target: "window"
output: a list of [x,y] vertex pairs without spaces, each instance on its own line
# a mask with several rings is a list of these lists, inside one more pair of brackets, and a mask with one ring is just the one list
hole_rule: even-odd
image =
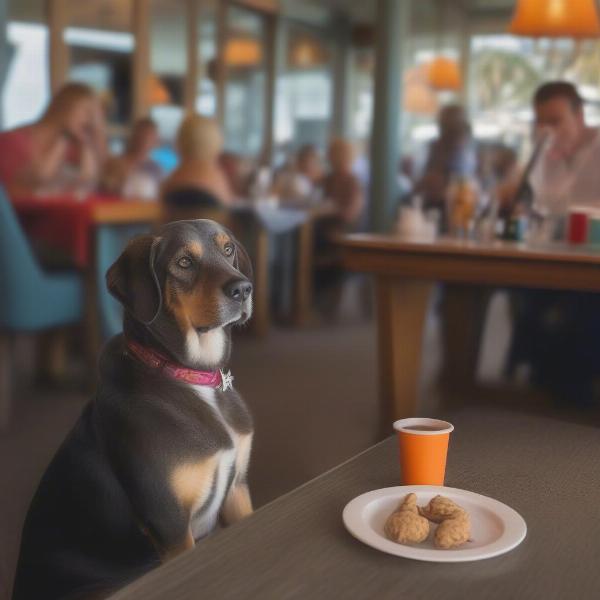
[[533,116],[531,102],[532,97],[537,87],[544,82],[555,79],[565,79],[575,83],[586,100],[586,119],[589,125],[600,125],[600,43],[595,41],[577,43],[569,39],[535,40],[507,35],[479,35],[471,39],[470,107],[476,138],[503,142],[527,150]]
[[210,117],[216,116],[217,108],[216,68],[217,48],[217,0],[206,0],[200,4],[200,10],[198,28],[199,32],[198,51],[200,71],[195,107],[199,114]]
[[185,80],[187,69],[187,28],[186,19],[187,5],[185,0],[151,0],[150,5],[150,79],[147,87],[148,101],[152,118],[157,122],[161,139],[167,142],[173,141],[184,113],[185,97]]
[[228,10],[228,34],[224,52],[225,68],[225,102],[224,135],[228,151],[256,157],[262,151],[264,143],[267,75],[266,68],[266,25],[264,16],[246,9],[233,7]]
[[278,151],[277,162],[281,162],[288,155],[294,152],[304,144],[313,144],[323,149],[327,144],[331,126],[333,96],[332,51],[329,42],[324,40],[325,34],[313,29],[290,24],[287,31],[287,36],[285,68],[277,83],[275,105],[275,141]]
[[10,49],[10,53],[7,77],[3,90],[2,99],[2,128],[7,129],[19,126],[37,119],[42,113],[49,101],[49,76],[47,59],[48,45],[48,30],[45,25],[16,22],[9,22],[7,26],[7,36]]

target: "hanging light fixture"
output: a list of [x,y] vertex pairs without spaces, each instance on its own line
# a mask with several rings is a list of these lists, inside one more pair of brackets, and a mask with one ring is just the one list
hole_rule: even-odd
[[[443,49],[445,45],[445,37],[447,34],[447,26],[451,21],[451,3],[447,2],[442,2],[437,12],[437,16],[435,28],[435,52],[434,57],[426,66],[426,77],[428,85],[435,91],[448,91],[457,92],[461,90],[462,86],[462,77],[461,68],[458,61],[449,57],[444,55]],[[450,46],[454,45],[450,42]]]
[[462,77],[460,67],[457,61],[443,56],[439,56],[431,61],[427,67],[427,77],[429,85],[434,89],[440,91],[459,91],[462,86]]
[[530,37],[560,37],[587,38],[600,37],[600,22],[595,0],[518,0],[509,30],[511,34]]
[[439,105],[436,95],[428,83],[426,70],[425,66],[421,65],[407,70],[404,77],[404,90],[403,107],[405,111],[410,113],[429,116],[434,114],[438,111]]
[[228,66],[233,67],[247,67],[254,66],[260,63],[262,59],[262,50],[260,45],[255,39],[239,37],[230,39],[225,46],[225,61]]

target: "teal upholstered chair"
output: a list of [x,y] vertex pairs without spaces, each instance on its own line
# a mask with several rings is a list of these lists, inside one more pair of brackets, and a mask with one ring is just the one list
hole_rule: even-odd
[[83,311],[83,287],[81,275],[74,273],[47,273],[40,267],[22,230],[4,190],[0,186],[0,429],[8,423],[11,387],[10,340],[13,334],[19,332],[40,332],[57,328],[74,323],[82,319]]
[[105,280],[105,273],[116,260],[125,248],[130,239],[138,235],[149,233],[151,229],[151,225],[143,224],[111,225],[105,225],[97,227],[95,236],[96,248],[96,266],[98,298],[97,296],[101,332],[103,341],[122,332],[123,311],[121,305],[109,294]]

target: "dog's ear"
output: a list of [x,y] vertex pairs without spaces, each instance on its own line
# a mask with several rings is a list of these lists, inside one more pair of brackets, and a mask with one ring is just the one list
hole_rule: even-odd
[[232,240],[234,243],[236,250],[234,264],[237,270],[241,272],[248,280],[253,281],[253,270],[252,263],[248,254],[244,247],[236,238],[232,236]]
[[156,273],[156,260],[160,239],[151,235],[141,235],[132,239],[116,262],[108,269],[106,276],[106,281],[109,292],[122,303],[126,310],[137,320],[147,325],[151,324],[157,317],[162,307],[162,289]]

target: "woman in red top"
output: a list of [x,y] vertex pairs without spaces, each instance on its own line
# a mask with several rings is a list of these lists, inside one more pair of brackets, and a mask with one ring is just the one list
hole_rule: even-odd
[[99,102],[91,88],[80,83],[68,83],[60,89],[39,121],[16,129],[0,133],[0,182],[12,197],[59,193],[93,187],[98,177],[106,152],[105,122]]

